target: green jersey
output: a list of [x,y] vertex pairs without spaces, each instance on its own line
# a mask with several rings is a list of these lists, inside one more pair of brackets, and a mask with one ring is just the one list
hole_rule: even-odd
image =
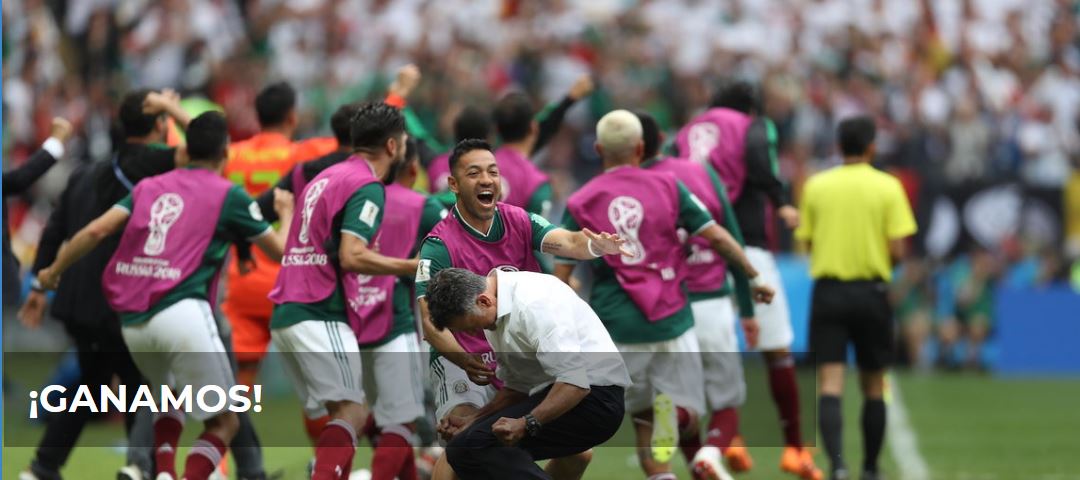
[[[618,343],[651,343],[675,339],[693,326],[693,317],[689,302],[679,311],[656,322],[650,322],[624,290],[615,275],[615,271],[601,257],[589,261],[592,268],[594,281],[590,298],[590,304],[607,329],[613,340]],[[695,234],[715,222],[705,206],[679,181],[679,214],[678,225]],[[568,210],[562,227],[572,231],[581,230],[578,222]],[[556,260],[562,263],[574,263],[574,260],[560,258]]]
[[[395,281],[392,300],[394,321],[390,331],[382,341],[364,345],[365,347],[382,345],[403,334],[415,331],[416,326],[413,305],[412,291],[414,282],[412,277],[397,277]],[[415,256],[427,234],[449,213],[435,196],[428,196],[425,202],[417,234],[417,238],[409,257]]]
[[[353,235],[369,243],[381,224],[385,201],[385,192],[381,183],[370,183],[359,189],[351,195],[340,215],[341,225],[339,234]],[[275,306],[271,318],[270,325],[272,329],[284,328],[303,321],[312,320],[338,321],[347,322],[343,289],[339,280],[333,293],[325,299],[311,304],[290,302]],[[378,207],[374,221],[368,222],[365,207],[369,202]]]
[[[233,186],[228,190],[215,229],[215,233],[203,255],[201,266],[181,282],[170,290],[155,304],[148,311],[120,313],[120,319],[123,325],[134,325],[144,323],[156,314],[182,300],[192,298],[208,300],[210,287],[224,261],[230,245],[230,237],[237,235],[250,240],[272,232],[271,227],[262,217],[258,208],[251,197],[240,186]],[[133,196],[129,194],[113,206],[129,212],[133,211]]]
[[[416,281],[416,298],[425,297],[428,280],[436,275],[441,269],[453,267],[448,249],[440,238],[428,237],[424,241],[420,249],[420,256],[421,268],[417,270],[424,275],[418,275]],[[484,242],[494,243],[499,241],[503,238],[505,231],[501,214],[496,210],[489,232],[481,232],[466,222],[460,215],[455,205],[451,210],[451,215],[460,223],[464,230],[474,237]],[[533,245],[541,245],[545,236],[557,228],[544,218],[534,213],[530,213],[531,233]]]

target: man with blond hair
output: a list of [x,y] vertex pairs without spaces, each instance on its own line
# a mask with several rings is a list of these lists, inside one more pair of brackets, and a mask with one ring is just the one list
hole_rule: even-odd
[[[669,463],[677,448],[680,432],[696,434],[698,419],[705,411],[702,364],[685,286],[686,262],[679,230],[708,239],[709,246],[750,277],[756,300],[769,303],[774,290],[763,284],[735,239],[715,222],[701,201],[671,174],[639,168],[644,152],[642,125],[636,115],[623,109],[607,113],[598,123],[596,149],[602,158],[605,172],[590,181],[569,198],[564,228],[617,232],[627,254],[590,260],[595,280],[590,301],[624,358],[633,383],[625,392],[626,410],[633,416],[640,464],[650,480],[674,480]],[[560,261],[555,274],[568,282],[574,264]],[[718,461],[709,476],[713,478],[727,478]]]

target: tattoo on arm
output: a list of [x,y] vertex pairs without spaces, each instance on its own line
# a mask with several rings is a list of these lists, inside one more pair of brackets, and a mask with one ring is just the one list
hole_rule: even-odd
[[557,241],[549,240],[543,242],[541,248],[542,253],[554,253],[561,250],[563,247],[562,243]]

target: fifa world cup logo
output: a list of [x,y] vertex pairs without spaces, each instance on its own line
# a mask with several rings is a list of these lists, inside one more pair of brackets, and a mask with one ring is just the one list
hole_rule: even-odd
[[711,151],[718,145],[719,139],[719,129],[714,123],[703,122],[693,125],[688,132],[689,153],[690,159],[702,165],[708,165]]
[[167,236],[170,229],[178,220],[184,209],[184,202],[181,196],[175,193],[165,193],[158,197],[151,206],[148,227],[150,231],[143,248],[143,254],[151,256],[159,255],[165,250]]
[[634,265],[643,262],[646,257],[645,249],[639,238],[639,231],[644,219],[644,209],[640,201],[635,198],[627,196],[619,196],[612,200],[608,208],[608,216],[618,235],[625,241],[623,248],[633,254],[629,256],[625,255],[621,257],[623,263],[627,265]]
[[298,236],[300,243],[307,244],[309,240],[309,224],[313,212],[318,200],[329,182],[329,178],[324,178],[310,185],[305,192],[303,208],[301,214],[301,228]]

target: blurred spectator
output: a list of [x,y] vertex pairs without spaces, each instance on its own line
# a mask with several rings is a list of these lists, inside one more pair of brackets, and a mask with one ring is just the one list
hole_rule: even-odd
[[[937,324],[939,343],[938,364],[948,367],[961,367],[979,369],[983,367],[982,347],[993,327],[994,292],[1001,269],[1000,261],[988,250],[976,247],[967,255],[959,257],[941,274],[938,286],[938,312]],[[967,347],[961,359],[954,350],[960,342]]]
[[928,261],[917,258],[910,258],[901,265],[892,285],[891,297],[894,307],[894,314],[900,329],[901,344],[903,349],[902,355],[909,367],[923,369],[929,366],[929,360],[925,354],[928,338],[931,331],[933,306],[932,302],[933,296],[929,281],[930,271]]

